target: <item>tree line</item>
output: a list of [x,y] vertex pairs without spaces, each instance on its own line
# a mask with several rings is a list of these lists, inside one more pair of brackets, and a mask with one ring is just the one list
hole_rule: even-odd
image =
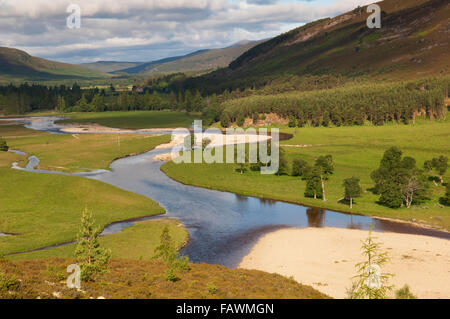
[[109,89],[101,89],[97,88],[83,89],[78,85],[68,86],[63,85],[50,87],[36,84],[30,85],[26,83],[19,86],[10,85],[6,86],[0,86],[0,114],[23,114],[34,111],[55,110],[62,112],[92,112],[115,111],[154,110],[172,109],[185,110],[189,112],[200,111],[204,108],[205,101],[199,92],[184,91],[180,91],[176,93],[172,91],[167,93],[156,90],[147,90],[141,93],[135,91],[129,92],[117,92],[112,84]]
[[[395,146],[385,152],[378,168],[371,173],[371,178],[376,185],[370,190],[379,196],[378,203],[389,208],[411,208],[411,206],[421,204],[429,199],[430,191],[430,182],[433,181],[436,187],[446,186],[446,194],[439,200],[442,205],[450,205],[450,183],[445,184],[444,178],[449,166],[449,159],[445,156],[440,156],[424,162],[423,170],[419,168],[415,159],[408,156],[403,156],[403,152]],[[304,180],[306,184],[304,195],[307,198],[320,199],[327,202],[326,185],[335,173],[335,168],[332,155],[320,156],[311,164],[300,158],[295,158],[292,162],[291,168],[289,172],[288,163],[284,151],[280,148],[279,163],[279,169],[276,175],[289,175]],[[362,196],[362,188],[360,184],[360,178],[355,176],[344,179],[343,184],[343,198],[338,201],[343,202],[353,208],[354,200]],[[248,167],[252,171],[259,172],[263,164],[259,162],[252,164],[241,163],[237,164],[236,172],[243,174],[248,171]]]
[[390,83],[353,85],[335,89],[267,95],[259,91],[249,96],[235,99],[231,98],[225,100],[221,105],[222,114],[220,115],[222,126],[226,127],[234,122],[239,122],[244,118],[258,119],[258,114],[274,113],[284,118],[288,118],[290,126],[302,127],[306,125],[317,126],[324,126],[363,125],[367,120],[374,125],[383,125],[389,122],[407,123],[414,122],[417,116],[423,115],[430,119],[445,119],[446,113],[445,97],[448,97],[450,82],[449,78],[436,79],[422,81],[399,83]]

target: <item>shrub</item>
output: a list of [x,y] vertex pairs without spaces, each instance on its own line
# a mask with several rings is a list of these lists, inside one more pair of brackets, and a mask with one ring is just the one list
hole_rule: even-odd
[[13,276],[8,276],[3,273],[0,272],[0,292],[8,292],[14,290],[18,290],[18,289],[20,286],[20,282]]
[[396,299],[417,299],[417,297],[410,291],[410,287],[407,285],[404,286],[404,287],[396,291]]
[[9,150],[9,146],[7,144],[6,140],[0,137],[0,151],[8,152],[7,151]]
[[213,284],[209,283],[208,285],[207,283],[208,292],[211,294],[216,294],[218,290],[216,286]]

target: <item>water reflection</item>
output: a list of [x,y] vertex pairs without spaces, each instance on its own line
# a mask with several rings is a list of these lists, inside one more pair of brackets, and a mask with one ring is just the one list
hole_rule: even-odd
[[326,210],[322,208],[308,208],[306,212],[306,213],[308,220],[308,226],[311,227],[321,228],[325,226],[326,218]]

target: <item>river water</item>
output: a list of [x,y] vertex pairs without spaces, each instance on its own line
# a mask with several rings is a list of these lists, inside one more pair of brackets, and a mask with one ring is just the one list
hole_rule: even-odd
[[[357,229],[369,229],[372,224],[375,232],[391,232],[424,235],[450,239],[450,233],[429,229],[419,228],[408,224],[382,220],[364,216],[353,215],[270,200],[266,200],[184,185],[171,179],[159,169],[163,163],[152,160],[155,155],[168,152],[165,150],[154,150],[147,153],[117,160],[111,164],[110,171],[101,170],[89,173],[78,173],[73,175],[99,180],[126,190],[146,196],[158,202],[168,213],[162,217],[178,218],[190,233],[190,242],[181,252],[195,262],[204,262],[212,264],[220,264],[231,268],[236,267],[260,237],[272,231],[288,227],[331,227]],[[103,235],[119,232],[124,228],[131,226],[133,222],[115,223],[107,227]],[[41,173],[57,173],[34,169],[38,163],[38,158],[31,157],[26,170]],[[314,238],[307,244],[314,245]],[[58,133],[52,126],[50,131]],[[41,125],[40,130],[46,130]]]

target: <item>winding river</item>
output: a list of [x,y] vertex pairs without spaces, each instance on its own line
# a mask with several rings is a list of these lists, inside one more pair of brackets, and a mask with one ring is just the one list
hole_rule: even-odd
[[[166,150],[154,150],[147,153],[117,160],[112,163],[109,171],[102,170],[89,173],[78,173],[73,175],[99,180],[126,190],[146,196],[158,202],[168,213],[162,217],[176,218],[181,221],[189,232],[191,240],[181,253],[188,256],[192,261],[223,265],[231,268],[236,267],[260,237],[274,230],[289,227],[328,227],[369,229],[371,224],[376,232],[391,232],[424,235],[450,239],[450,233],[417,227],[404,223],[382,220],[365,216],[353,215],[270,200],[266,200],[184,185],[171,179],[159,169],[163,163],[152,160],[155,155],[168,152]],[[29,128],[59,133],[59,126],[53,124],[56,118],[46,118],[37,124],[27,123]],[[131,226],[134,222],[124,222],[111,224],[105,230],[104,235],[119,232],[124,228]],[[32,156],[25,170],[38,173],[58,173],[35,169],[40,160]]]

